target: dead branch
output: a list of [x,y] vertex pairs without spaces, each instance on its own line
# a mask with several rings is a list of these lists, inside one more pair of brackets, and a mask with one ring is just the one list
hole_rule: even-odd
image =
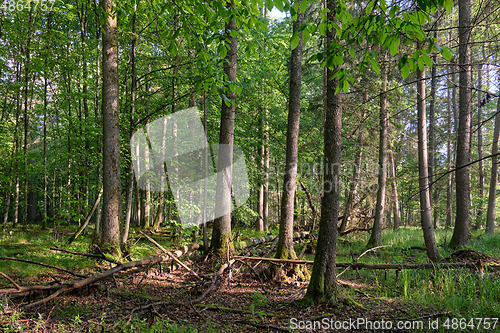
[[96,282],[107,278],[120,271],[126,270],[135,267],[150,265],[169,260],[169,256],[158,256],[140,260],[128,262],[114,267],[105,271],[86,278],[84,279],[70,282],[67,284],[62,284],[54,286],[50,286],[50,289],[57,289],[56,292],[45,298],[41,300],[24,306],[23,309],[35,307],[46,303],[51,300],[55,298],[64,292],[80,288],[92,284]]
[[344,232],[339,232],[339,236],[345,236],[353,232],[362,231],[369,231],[373,228],[355,228],[348,230]]
[[2,276],[14,285],[17,290],[20,290],[21,288],[14,280],[4,273],[2,272],[0,272],[1,277]]
[[103,192],[103,188],[101,187],[97,198],[94,204],[85,221],[75,234],[70,237],[66,243],[68,245],[72,243],[81,233],[87,226],[89,223],[93,214],[98,206],[102,196]]
[[187,302],[173,301],[168,301],[166,302],[162,301],[151,303],[141,307],[137,307],[132,310],[129,316],[129,323],[132,318],[134,312],[141,310],[145,310],[152,307],[159,306],[177,305],[182,306],[192,306],[195,304],[199,303],[212,291],[216,284],[218,277],[223,274],[223,272],[235,262],[235,260],[231,260],[225,263],[215,274],[209,287],[202,295],[195,299]]
[[[470,268],[477,268],[476,264],[470,263],[437,263],[415,264],[407,264],[403,263],[397,264],[379,264],[357,263],[358,262],[350,263],[341,263],[337,262],[336,267],[344,268],[349,267],[355,269],[366,269],[379,270],[394,269],[398,270],[407,269],[430,269],[439,268],[443,269]],[[283,259],[239,256],[234,256],[233,259],[244,260],[262,261],[278,263],[303,264],[313,264],[314,260]]]
[[[354,263],[357,263],[359,259],[365,255],[366,254],[372,251],[376,251],[377,249],[386,247],[390,247],[393,245],[383,245],[375,247],[369,249],[365,251],[354,260]],[[343,271],[336,276],[338,278],[344,273],[352,266],[350,266],[346,268],[345,267],[344,271]]]
[[0,260],[8,260],[21,262],[35,264],[41,266],[50,268],[58,270],[72,275],[78,277],[82,278],[86,278],[88,276],[79,274],[63,268],[51,265],[38,262],[24,259],[9,257],[0,257]]
[[97,259],[101,259],[117,265],[121,265],[122,263],[112,258],[106,256],[101,253],[102,254],[94,254],[88,253],[76,252],[62,248],[58,248],[56,247],[54,248],[50,248],[51,250],[63,252],[72,254],[77,255],[93,258]]
[[184,268],[193,275],[200,280],[202,280],[202,278],[195,272],[178,259],[169,251],[164,248],[152,238],[147,235],[141,231],[140,230],[140,234],[144,236],[151,242],[157,246],[161,251],[165,253],[173,259],[173,260]]

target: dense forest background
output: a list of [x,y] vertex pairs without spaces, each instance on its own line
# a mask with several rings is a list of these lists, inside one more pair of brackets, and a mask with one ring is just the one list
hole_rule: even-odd
[[[427,257],[436,262],[443,258],[439,246],[466,247],[471,232],[494,234],[496,225],[500,96],[499,34],[500,4],[493,0],[309,1],[305,0],[229,1],[84,1],[26,2],[4,1],[0,10],[0,153],[0,210],[5,230],[32,223],[53,231],[65,226],[82,227],[89,235],[90,241],[113,253],[130,251],[129,232],[141,229],[166,230],[175,237],[191,238],[224,257],[232,249],[239,230],[254,229],[262,234],[279,228],[276,258],[296,259],[292,231],[319,232],[309,294],[314,300],[335,293],[333,289],[337,235],[368,231],[368,248],[384,244],[383,230],[422,226]],[[172,190],[156,191],[138,185],[133,172],[130,141],[133,133],[153,121],[189,107],[197,107],[209,142],[239,146],[245,154],[251,197],[233,212],[200,227],[182,228]],[[435,229],[447,229],[441,245],[434,237]],[[231,205],[231,193],[217,196]],[[270,13],[282,13],[273,19]]]

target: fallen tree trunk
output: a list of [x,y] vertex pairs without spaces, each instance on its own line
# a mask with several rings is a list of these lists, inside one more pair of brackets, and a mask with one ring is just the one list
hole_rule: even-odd
[[[466,267],[473,268],[477,268],[479,267],[472,263],[437,263],[415,264],[407,264],[403,263],[399,264],[380,264],[358,263],[343,263],[337,262],[336,267],[342,268],[365,269],[379,270],[394,269],[398,270],[405,269],[432,269],[436,268],[447,269],[462,268]],[[244,260],[261,261],[266,262],[298,264],[314,264],[313,260],[284,259],[238,256],[234,256],[233,259]],[[483,267],[488,265],[483,263]]]

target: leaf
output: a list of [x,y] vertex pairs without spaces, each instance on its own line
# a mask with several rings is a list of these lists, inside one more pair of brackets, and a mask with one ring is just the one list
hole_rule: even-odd
[[303,40],[303,44],[306,44],[307,42],[310,38],[310,34],[308,30],[307,29],[302,32]]
[[307,9],[308,1],[306,0],[302,0],[300,6],[300,11],[301,13],[305,13],[306,9]]
[[321,36],[325,36],[327,30],[327,26],[326,23],[322,22],[323,23],[320,23],[319,27],[319,31]]
[[405,79],[409,76],[410,72],[410,70],[408,66],[408,64],[405,64],[401,69],[401,74],[403,78],[404,79]]
[[370,15],[373,10],[374,6],[375,6],[376,0],[375,1],[371,1],[370,4],[369,2],[366,8],[366,14],[369,15]]
[[274,6],[273,1],[274,0],[266,0],[266,6],[270,12],[272,10]]
[[422,54],[422,58],[426,66],[431,67],[433,66],[433,60],[429,57],[427,53],[423,52]]
[[425,69],[424,63],[422,59],[423,58],[418,58],[417,62],[419,70],[423,72]]
[[344,93],[348,93],[349,89],[350,86],[348,81],[347,81],[346,77],[344,77],[342,83],[342,85]]
[[401,70],[402,70],[402,69],[407,63],[407,54],[404,54],[400,59],[398,62],[398,69]]
[[445,0],[445,5],[444,3],[445,10],[449,13],[451,13],[452,10],[454,5],[453,0]]
[[441,53],[444,58],[449,61],[453,58],[454,53],[451,49],[447,47],[443,47],[443,49]]
[[352,58],[355,58],[355,53],[354,49],[350,48],[349,50],[349,54],[350,54]]
[[378,75],[380,75],[380,68],[375,59],[373,57],[371,60],[371,67],[374,72]]
[[292,37],[290,41],[291,46],[291,50],[293,50],[298,46],[300,39],[298,33],[295,33]]
[[395,15],[399,10],[399,6],[395,5],[391,6],[391,9],[389,13],[389,17],[394,17]]
[[284,2],[283,4],[282,0],[273,0],[274,4],[274,5],[279,11],[283,12],[284,10]]
[[387,33],[385,28],[384,28],[381,33],[379,41],[380,44],[383,45],[387,37]]
[[393,37],[390,43],[389,49],[390,53],[390,55],[394,57],[398,51],[399,46],[400,42],[401,41],[397,38],[395,38]]

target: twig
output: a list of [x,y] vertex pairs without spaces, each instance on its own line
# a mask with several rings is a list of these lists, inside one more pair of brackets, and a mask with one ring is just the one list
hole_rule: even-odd
[[73,251],[62,248],[54,247],[56,248],[49,248],[52,250],[69,253],[71,254],[83,256],[92,258],[101,259],[117,265],[121,265],[122,263],[112,258],[105,256],[101,251],[100,254],[96,254],[77,252]]
[[65,272],[66,273],[82,278],[86,278],[88,276],[83,275],[67,270],[66,269],[51,265],[38,262],[24,259],[9,257],[0,257],[0,260],[9,260],[34,264],[41,266],[50,268]]
[[0,272],[0,275],[7,279],[9,281],[14,285],[16,289],[20,290],[21,288],[14,280],[4,273],[2,272]]
[[192,306],[202,301],[213,289],[219,276],[224,272],[224,270],[233,264],[235,260],[232,260],[222,265],[220,269],[216,272],[211,284],[209,287],[202,295],[195,299],[187,302],[173,301],[168,301],[166,302],[162,301],[151,303],[147,305],[141,307],[137,307],[132,310],[129,316],[128,322],[130,322],[134,313],[139,310],[145,310],[149,308],[161,305],[173,305]]
[[177,263],[183,267],[187,270],[193,275],[200,280],[202,280],[202,278],[195,272],[178,259],[169,251],[164,248],[152,238],[147,235],[141,231],[140,230],[141,235],[145,236],[148,240],[157,246],[160,250],[168,255]]
[[[250,264],[246,262],[241,260],[236,260],[238,261],[245,265],[249,267],[259,280],[261,284],[261,288],[266,295],[269,292],[265,289],[264,284],[262,279],[259,275],[255,270]],[[260,262],[257,264],[258,265]]]

